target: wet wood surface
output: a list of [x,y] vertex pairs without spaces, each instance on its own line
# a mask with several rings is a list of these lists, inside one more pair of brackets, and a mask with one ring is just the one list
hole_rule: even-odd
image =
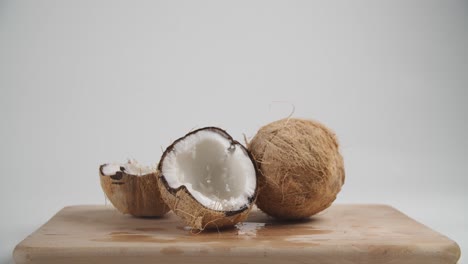
[[382,264],[425,263],[456,263],[460,255],[460,249],[456,243],[444,236],[411,219],[394,208],[384,205],[342,205],[338,204],[307,220],[292,222],[278,222],[258,211],[252,212],[247,221],[231,229],[195,232],[186,227],[174,214],[170,213],[161,218],[136,218],[118,213],[115,209],[109,206],[73,206],[62,209],[48,222],[18,245],[14,252],[14,259],[17,264],[26,263],[180,263],[188,264],[195,263],[225,263],[334,263],[373,263]]

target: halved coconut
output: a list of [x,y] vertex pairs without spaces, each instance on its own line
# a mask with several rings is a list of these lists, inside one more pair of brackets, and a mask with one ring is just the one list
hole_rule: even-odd
[[102,188],[107,197],[116,208],[122,213],[140,217],[153,217],[162,216],[170,210],[161,197],[156,176],[157,169],[141,165],[137,162],[130,159],[127,163],[119,164],[114,163],[101,165],[99,169],[100,175],[100,180]]
[[257,193],[257,168],[249,151],[222,129],[214,127],[207,127],[196,130],[177,140],[165,150],[159,164],[159,185],[163,199],[170,208],[190,226],[195,229],[202,230],[206,228],[217,228],[232,226],[246,218],[255,201]]

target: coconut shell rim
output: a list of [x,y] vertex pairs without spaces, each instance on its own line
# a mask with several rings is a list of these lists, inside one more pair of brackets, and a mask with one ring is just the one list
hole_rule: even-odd
[[103,173],[103,167],[108,165],[111,163],[105,163],[99,166],[99,173],[101,177],[111,177],[113,180],[112,176],[119,175],[119,174],[136,177],[142,177],[150,175],[156,175],[158,171],[159,170],[155,170],[149,173],[142,174],[140,175],[128,173],[124,171],[115,171],[117,172],[111,175],[107,175]]

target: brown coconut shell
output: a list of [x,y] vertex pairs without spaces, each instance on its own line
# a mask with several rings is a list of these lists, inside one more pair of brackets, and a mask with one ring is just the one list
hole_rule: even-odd
[[338,141],[334,133],[322,124],[316,121],[290,118],[273,122],[261,128],[249,143],[248,147],[255,159],[260,172],[259,183],[259,192],[256,203],[259,209],[271,216],[282,219],[299,219],[311,216],[329,207],[335,199],[345,181],[345,173],[342,155],[340,154]]
[[257,180],[259,173],[255,163],[253,157],[246,147],[234,139],[225,131],[216,127],[206,127],[195,130],[176,140],[165,150],[161,158],[158,169],[158,183],[162,198],[172,211],[184,221],[186,225],[196,230],[213,229],[219,229],[231,227],[240,222],[245,220],[250,212],[255,202],[258,190],[258,182],[254,194],[248,200],[248,204],[239,210],[233,211],[221,211],[208,208],[198,202],[190,193],[187,188],[183,185],[177,188],[173,188],[169,186],[164,175],[162,173],[162,165],[167,154],[173,151],[175,145],[189,136],[202,130],[209,130],[218,133],[227,139],[230,143],[239,147],[249,156],[255,169]]
[[138,217],[159,217],[164,215],[170,210],[161,197],[156,176],[156,171],[152,173],[146,174],[141,176],[129,174],[124,171],[117,171],[115,175],[104,175],[102,168],[107,164],[103,164],[99,168],[101,186],[106,196],[117,210],[124,214],[129,214]]

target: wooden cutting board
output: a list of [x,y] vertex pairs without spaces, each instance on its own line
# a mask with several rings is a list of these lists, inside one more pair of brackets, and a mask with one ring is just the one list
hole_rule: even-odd
[[332,207],[308,220],[296,222],[277,222],[258,211],[253,211],[246,222],[230,230],[204,232],[197,234],[192,232],[171,213],[160,219],[141,219],[121,214],[108,206],[73,206],[64,208],[43,226],[15,247],[14,258],[17,264],[26,263],[152,263],[182,263],[186,264],[199,263],[207,264],[250,263],[315,263],[336,264],[343,263],[410,264],[456,263],[460,256],[460,249],[455,242],[415,221],[393,208],[385,205],[333,205]]

